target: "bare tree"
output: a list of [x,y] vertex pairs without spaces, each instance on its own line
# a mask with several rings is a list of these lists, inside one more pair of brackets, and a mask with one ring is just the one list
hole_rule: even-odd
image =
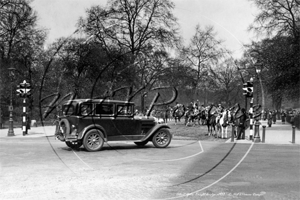
[[26,79],[32,84],[33,63],[37,61],[39,56],[36,56],[42,52],[46,34],[43,30],[37,28],[36,23],[37,19],[37,15],[29,5],[30,1],[28,0],[0,0],[0,77],[0,91],[2,97],[5,86],[4,86],[7,80],[7,76],[8,70],[5,70],[13,65],[16,70],[16,81],[20,81],[18,79]]
[[222,41],[217,39],[216,38],[216,33],[214,32],[214,28],[211,26],[206,27],[205,29],[201,29],[200,25],[198,25],[197,24],[195,33],[191,40],[190,44],[185,51],[186,55],[186,60],[188,64],[192,68],[194,69],[195,73],[194,85],[195,97],[197,96],[197,88],[200,86],[201,82],[201,78],[204,72],[205,74],[209,68],[210,64],[211,63],[216,60],[221,56],[222,52],[221,47]]
[[[93,36],[95,41],[101,44],[106,51],[108,58],[113,52],[120,51],[119,55],[124,54],[129,62],[124,62],[122,74],[127,73],[128,84],[138,89],[151,85],[163,71],[156,66],[166,67],[166,65],[159,64],[161,56],[157,56],[157,52],[163,52],[168,47],[174,47],[179,42],[177,21],[172,12],[174,5],[170,0],[114,0],[108,2],[107,7],[95,6],[87,11],[87,17],[79,19],[79,28],[85,32],[89,36]],[[115,84],[118,77],[114,76],[112,83]],[[144,62],[139,61],[140,57],[144,58]],[[147,62],[152,59],[157,59],[150,62]],[[159,71],[154,72],[155,69]]]
[[218,99],[220,101],[225,101],[227,105],[228,106],[233,104],[238,99],[235,97],[239,96],[236,93],[237,83],[240,82],[239,79],[238,72],[234,63],[234,60],[230,59],[226,59],[226,60],[218,64],[216,68],[214,69],[210,69],[210,71],[211,77],[213,81],[212,82],[216,88]]
[[148,48],[148,46],[157,47],[172,46],[177,39],[177,22],[172,12],[174,4],[168,0],[116,0],[112,1],[109,1],[108,6],[105,8],[98,6],[93,7],[87,11],[87,18],[80,20],[79,26],[82,27],[87,34],[95,36],[102,44],[106,46],[108,50],[116,46],[122,49],[126,49],[130,51],[132,55],[136,55],[141,51]]
[[264,79],[267,90],[272,96],[274,107],[279,108],[284,97],[289,97],[289,99],[299,99],[299,67],[300,49],[300,5],[299,0],[249,0],[256,4],[260,11],[249,28],[259,34],[265,33],[270,38],[267,38],[258,43],[254,43],[250,45],[249,52],[256,52],[250,56],[257,60],[259,65],[263,71]]
[[273,35],[290,35],[295,38],[295,42],[299,42],[300,32],[299,24],[300,20],[300,6],[299,1],[295,0],[249,0],[255,3],[258,8],[260,9],[260,13],[256,16],[254,22],[248,29],[253,30],[260,34],[265,32],[268,36]]

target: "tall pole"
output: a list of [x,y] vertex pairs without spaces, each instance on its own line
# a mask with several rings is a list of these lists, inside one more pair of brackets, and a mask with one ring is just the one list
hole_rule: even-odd
[[27,133],[27,114],[26,105],[27,107],[26,98],[27,98],[26,96],[23,100],[23,111],[22,126],[23,135],[24,137]]
[[11,92],[10,96],[10,100],[9,113],[10,113],[9,116],[9,124],[8,135],[6,136],[15,136],[13,126],[13,92],[12,88],[13,82],[13,77],[15,68],[11,67],[9,69],[8,67],[10,79],[10,92]]
[[[250,107],[249,111],[250,123],[250,127],[249,140],[252,140],[253,138],[253,123],[254,125],[253,120],[253,102],[254,98],[253,97],[254,93],[254,89],[252,89],[252,95],[249,97],[251,97],[250,100]],[[253,77],[252,79],[251,77],[250,82],[253,88]]]
[[258,73],[257,75],[256,88],[257,92],[256,93],[256,104],[259,105],[259,91],[258,93],[259,82]]
[[250,118],[250,127],[249,140],[252,140],[253,138],[253,99],[255,98],[251,97],[250,102],[249,116]]
[[265,103],[264,90],[262,81],[260,75],[260,73],[258,73],[258,77],[260,85],[262,98],[262,112],[264,112],[265,108]]

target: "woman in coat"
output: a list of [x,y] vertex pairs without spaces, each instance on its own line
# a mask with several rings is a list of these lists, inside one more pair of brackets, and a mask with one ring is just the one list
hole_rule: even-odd
[[282,124],[285,124],[286,119],[286,115],[285,111],[282,111],[281,116]]
[[273,123],[276,124],[276,116],[277,114],[275,110],[272,112],[273,116],[272,114]]

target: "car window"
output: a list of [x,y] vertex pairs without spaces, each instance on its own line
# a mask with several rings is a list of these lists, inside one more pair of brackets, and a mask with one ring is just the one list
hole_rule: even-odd
[[74,105],[70,104],[71,105],[63,105],[62,111],[63,113],[63,115],[73,115],[75,110]]
[[132,115],[132,109],[133,109],[131,105],[118,105],[117,107],[118,115]]
[[90,115],[92,115],[92,110],[93,112],[92,105],[93,104],[81,104],[81,106],[80,111],[81,115],[85,116]]
[[105,104],[96,104],[96,113],[97,115],[102,114],[113,114],[113,105]]

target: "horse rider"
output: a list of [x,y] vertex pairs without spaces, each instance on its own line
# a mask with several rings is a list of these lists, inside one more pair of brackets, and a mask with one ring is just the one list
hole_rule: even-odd
[[174,107],[174,111],[178,109],[179,107],[180,109],[181,103],[180,105],[177,101],[176,104]]
[[218,104],[218,106],[215,111],[214,114],[217,118],[216,117],[217,122],[218,122],[222,115],[223,109],[222,105],[220,104]]
[[192,111],[194,107],[194,103],[192,101],[187,107],[189,111]]
[[217,111],[219,114],[223,112],[224,109],[222,105],[220,104],[218,104]]
[[203,104],[200,106],[199,107],[199,111],[201,112],[205,110],[205,108]]

